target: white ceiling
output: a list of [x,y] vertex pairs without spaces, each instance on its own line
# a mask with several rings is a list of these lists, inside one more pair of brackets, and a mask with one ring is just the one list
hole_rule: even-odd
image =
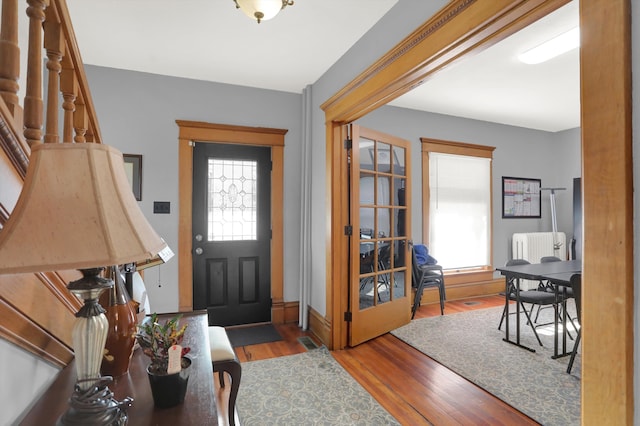
[[[298,0],[272,20],[258,24],[236,9],[233,0],[67,0],[80,51],[86,64],[298,93],[308,84],[312,84],[395,4],[398,0]],[[533,46],[578,24],[577,0],[557,12],[504,41],[471,58],[450,66],[411,92],[391,103],[397,106],[550,131],[579,127],[579,91],[577,50],[540,65],[523,65],[515,59],[516,54]]]
[[541,64],[527,65],[517,59],[518,55],[578,25],[579,20],[578,1],[574,0],[561,8],[508,38],[478,54],[451,65],[417,88],[390,103],[392,105],[554,132],[579,127],[580,118],[579,50],[575,49]]

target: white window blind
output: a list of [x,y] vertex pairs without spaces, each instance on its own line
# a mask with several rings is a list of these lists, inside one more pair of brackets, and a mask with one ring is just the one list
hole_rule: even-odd
[[429,225],[429,252],[446,269],[459,269],[485,266],[490,264],[491,200],[491,160],[487,158],[437,153],[432,152],[429,156],[429,184],[430,194]]

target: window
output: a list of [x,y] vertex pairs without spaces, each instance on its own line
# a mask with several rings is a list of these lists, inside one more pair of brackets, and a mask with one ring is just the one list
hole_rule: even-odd
[[220,159],[210,158],[208,162],[208,172],[209,180],[208,189],[209,193],[208,202],[208,241],[226,241],[255,240],[257,233],[257,220],[256,216],[257,202],[257,162],[251,161]]
[[446,270],[468,272],[483,270],[492,270],[492,191],[491,164],[493,147],[466,144],[422,138],[423,162],[423,227],[424,239],[429,247],[430,252]]

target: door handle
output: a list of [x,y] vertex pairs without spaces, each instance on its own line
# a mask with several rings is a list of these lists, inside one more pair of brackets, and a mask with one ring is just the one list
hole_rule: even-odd
[[196,241],[201,242],[203,240],[203,236],[200,234],[196,234],[194,238],[195,238]]
[[203,251],[203,249],[199,247],[195,249],[195,254],[198,255],[202,255]]

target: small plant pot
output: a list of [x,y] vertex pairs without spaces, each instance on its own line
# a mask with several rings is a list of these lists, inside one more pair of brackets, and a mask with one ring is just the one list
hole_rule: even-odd
[[166,374],[157,374],[150,371],[148,366],[147,371],[150,385],[155,406],[159,408],[166,408],[175,406],[183,402],[185,397],[189,376],[191,361],[188,357],[183,357],[181,361],[182,365],[182,369],[180,372],[168,375]]

